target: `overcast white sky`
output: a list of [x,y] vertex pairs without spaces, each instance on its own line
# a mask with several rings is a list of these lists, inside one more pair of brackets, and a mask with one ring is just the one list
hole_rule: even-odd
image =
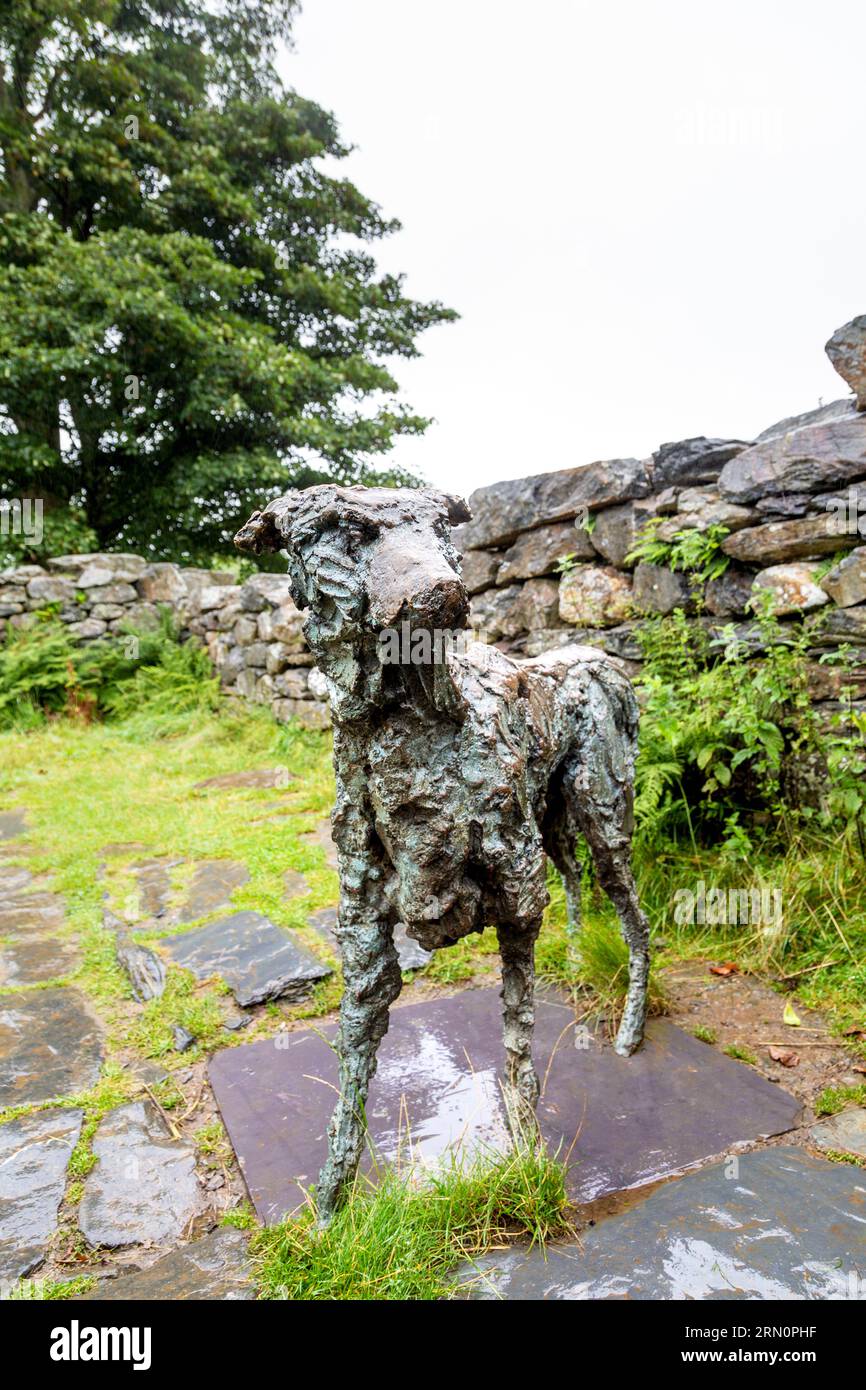
[[405,271],[410,294],[443,299],[463,317],[422,337],[423,359],[396,368],[407,402],[437,420],[423,439],[401,441],[394,457],[434,483],[467,493],[481,484],[607,457],[648,454],[663,441],[699,434],[750,437],[775,420],[847,394],[822,352],[828,334],[866,307],[866,4],[859,0],[607,0],[306,0],[283,76],[301,93],[335,112],[356,152],[339,167],[404,227],[379,249],[383,267]]

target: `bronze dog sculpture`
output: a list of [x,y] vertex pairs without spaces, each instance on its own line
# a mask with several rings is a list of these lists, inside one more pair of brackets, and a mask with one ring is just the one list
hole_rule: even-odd
[[339,939],[345,980],[339,1030],[340,1094],[329,1130],[329,1154],[316,1189],[320,1220],[327,1223],[357,1170],[364,1138],[364,1108],[391,1005],[402,987],[392,936],[398,921],[426,949],[440,948],[495,924],[502,960],[507,1110],[515,1134],[533,1117],[540,1087],[532,1062],[534,946],[546,904],[545,852],[564,878],[571,924],[579,923],[580,869],[574,853],[579,832],[589,845],[600,883],[616,908],[630,952],[629,989],[615,1050],[627,1056],[643,1039],[649,964],[648,923],[640,908],[630,864],[637,705],[629,681],[602,651],[573,645],[521,664],[482,642],[432,642],[425,658],[383,659],[383,636],[451,636],[467,626],[468,601],[449,527],[470,517],[466,503],[431,490],[342,487],[328,483],[283,496],[252,516],[236,537],[237,547],[251,552],[286,550],[293,600],[308,613],[304,633],[330,688],[337,798],[332,820],[340,877]]

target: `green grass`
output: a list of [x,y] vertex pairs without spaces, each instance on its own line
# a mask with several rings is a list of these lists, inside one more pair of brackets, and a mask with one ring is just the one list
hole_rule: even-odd
[[565,1167],[543,1151],[522,1148],[498,1158],[454,1165],[429,1175],[421,1187],[391,1168],[382,1171],[374,1188],[362,1179],[324,1233],[316,1228],[313,1208],[255,1236],[251,1250],[261,1298],[293,1300],[434,1300],[449,1295],[452,1274],[460,1260],[518,1238],[540,1244],[568,1230]]
[[740,1044],[733,1043],[723,1048],[724,1053],[731,1058],[752,1066],[757,1065],[757,1058],[752,1052]]
[[861,1085],[826,1088],[818,1097],[814,1106],[816,1116],[830,1116],[840,1112],[851,1103],[866,1107],[866,1084]]
[[699,1025],[692,1030],[692,1035],[698,1040],[710,1045],[714,1045],[717,1041],[717,1035],[711,1028],[701,1025]]
[[60,1301],[78,1299],[95,1287],[97,1280],[91,1276],[80,1276],[69,1280],[53,1280],[27,1279],[19,1281],[7,1296],[13,1301]]

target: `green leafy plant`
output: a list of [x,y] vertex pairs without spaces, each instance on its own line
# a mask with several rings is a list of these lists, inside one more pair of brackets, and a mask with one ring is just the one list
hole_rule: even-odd
[[728,568],[729,560],[720,547],[730,532],[726,526],[714,523],[705,528],[685,528],[677,532],[668,540],[660,538],[657,533],[666,520],[663,516],[650,519],[641,529],[636,542],[626,559],[625,564],[634,564],[642,561],[666,567],[675,572],[688,573],[700,586],[718,577]]

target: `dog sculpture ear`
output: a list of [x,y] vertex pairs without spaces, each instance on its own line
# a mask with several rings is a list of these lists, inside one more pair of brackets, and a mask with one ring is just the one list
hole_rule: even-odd
[[255,511],[233,539],[237,549],[250,553],[257,554],[284,549],[289,535],[292,514],[300,504],[301,493],[294,491],[277,498],[260,511]]
[[452,494],[445,493],[435,489],[423,489],[426,495],[443,507],[452,526],[472,520],[472,514],[467,504],[462,498]]

